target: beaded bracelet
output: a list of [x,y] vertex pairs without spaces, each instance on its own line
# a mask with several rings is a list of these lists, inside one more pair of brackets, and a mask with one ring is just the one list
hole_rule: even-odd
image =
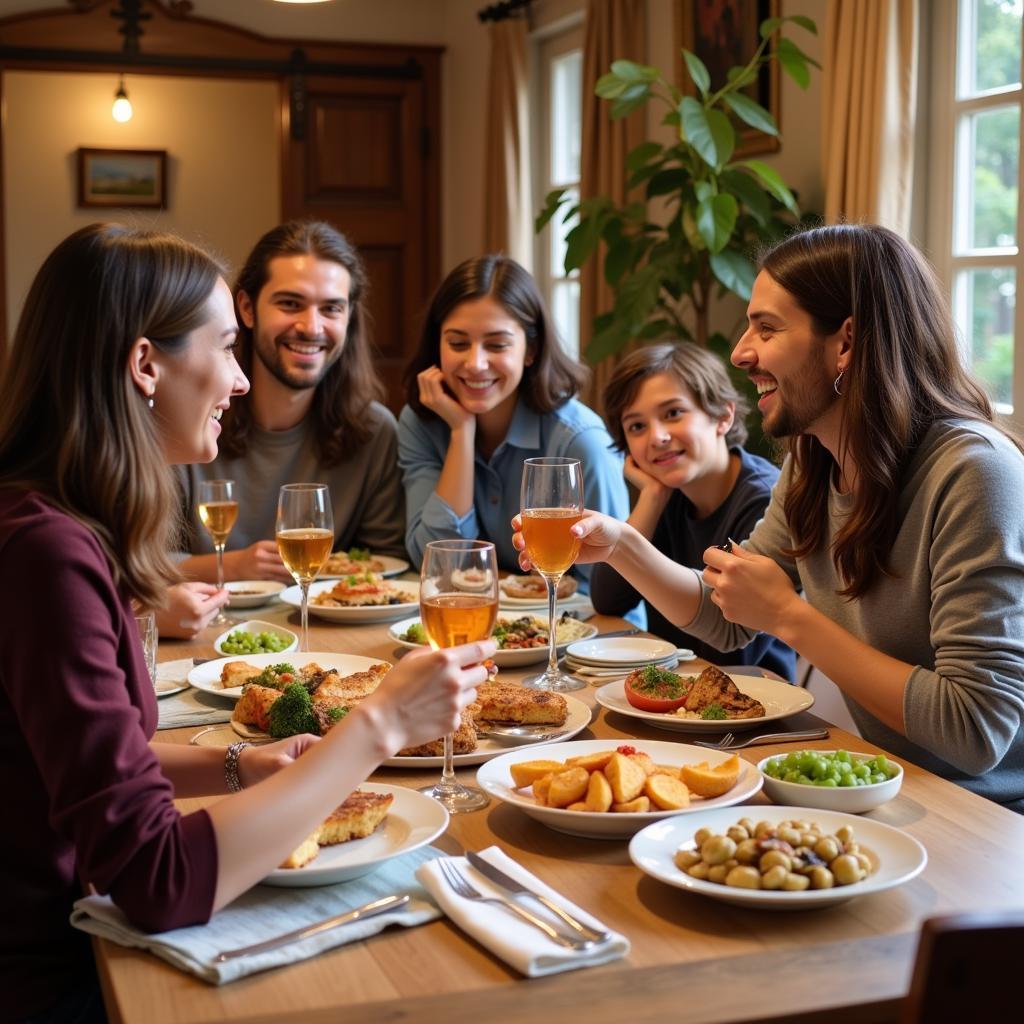
[[224,766],[226,784],[229,792],[238,792],[243,789],[238,770],[239,761],[242,750],[251,745],[246,742],[237,742],[230,745],[227,749]]

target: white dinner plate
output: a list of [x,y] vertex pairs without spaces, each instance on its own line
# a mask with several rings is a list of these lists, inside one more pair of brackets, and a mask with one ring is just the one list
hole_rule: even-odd
[[242,696],[242,686],[224,688],[220,682],[223,666],[228,662],[241,661],[261,669],[284,662],[298,669],[314,661],[326,669],[333,669],[343,676],[366,670],[375,664],[387,663],[382,659],[372,659],[360,656],[330,652],[313,652],[297,653],[293,652],[288,654],[274,653],[251,655],[239,655],[215,659],[192,668],[188,675],[188,682],[197,689],[236,701]]
[[[499,599],[499,607],[511,609],[541,609],[546,612],[548,607],[547,598],[518,598],[507,596],[502,589]],[[559,613],[566,610],[573,610],[589,606],[591,602],[588,595],[582,594],[578,591],[566,598],[558,598],[557,607]]]
[[[409,562],[396,557],[371,553],[371,557],[381,563],[385,567],[378,574],[385,577],[395,577],[411,568]],[[318,579],[334,579],[343,578],[345,574],[322,572]]]
[[[401,581],[389,584],[392,588],[415,596],[412,601],[395,604],[352,607],[325,607],[314,604],[312,598],[318,594],[331,590],[335,584],[333,579],[314,581],[310,587],[309,614],[329,621],[353,624],[388,622],[404,618],[418,610],[419,581]],[[281,600],[297,609],[301,607],[301,588],[297,585],[288,588],[281,593]]]
[[277,868],[262,880],[262,884],[284,887],[313,887],[348,881],[369,873],[394,858],[426,845],[446,829],[449,819],[447,810],[436,800],[415,790],[369,780],[359,788],[365,791],[394,795],[394,799],[382,824],[368,837],[320,848],[318,856],[302,868],[290,869]]
[[569,645],[566,652],[575,662],[596,667],[614,667],[626,664],[641,665],[677,657],[677,649],[675,645],[661,639],[639,636],[626,636],[624,637],[599,638],[577,641]]
[[223,644],[233,633],[242,632],[257,635],[264,632],[273,634],[286,641],[286,645],[280,651],[271,653],[285,654],[296,650],[298,646],[298,636],[294,632],[276,624],[262,620],[247,620],[233,625],[216,638],[213,645],[218,654],[235,658],[244,658],[245,654],[231,654],[223,649]]
[[[548,656],[548,645],[539,647],[503,650],[498,650],[492,659],[500,667],[518,667],[545,661]],[[425,645],[402,639],[401,635],[413,625],[421,622],[419,615],[391,625],[388,631],[389,637],[397,644],[412,649],[417,649]],[[593,635],[597,633],[597,626],[585,625],[586,635]],[[564,651],[569,641],[557,646],[557,651]]]
[[699,733],[748,730],[757,728],[765,723],[777,721],[809,709],[814,703],[814,696],[805,689],[786,682],[757,676],[729,675],[741,692],[760,701],[765,706],[765,716],[756,718],[720,720],[705,720],[680,717],[672,714],[643,711],[629,703],[625,695],[624,680],[611,681],[596,691],[595,698],[603,707],[626,716],[642,720],[655,727],[676,732]]
[[[685,809],[630,813],[572,811],[538,805],[528,789],[515,789],[509,766],[515,763],[539,759],[563,761],[570,757],[606,751],[619,745],[614,739],[549,743],[539,755],[528,748],[520,748],[487,762],[477,771],[477,783],[491,796],[521,809],[529,816],[557,831],[588,838],[624,839],[653,822],[679,815],[691,816],[708,808],[724,808],[747,800],[759,791],[764,780],[755,766],[741,759],[741,773],[736,785],[723,796],[706,799],[691,795],[691,805]],[[732,757],[730,753],[675,742],[634,740],[628,745],[648,754],[658,764],[670,766],[708,762],[713,766]]]
[[267,603],[275,598],[284,588],[285,584],[277,581],[263,580],[239,580],[226,582],[225,587],[231,595],[227,603],[230,608],[245,608],[256,607]]
[[155,692],[158,700],[187,690],[189,686],[187,675],[193,663],[190,659],[178,659],[171,661],[157,664],[156,669]]
[[635,865],[650,876],[669,885],[736,905],[776,910],[801,910],[832,905],[895,887],[915,878],[926,866],[927,854],[923,845],[905,832],[869,818],[838,812],[787,806],[758,806],[747,816],[774,823],[789,819],[798,819],[815,823],[831,834],[845,824],[853,829],[854,839],[877,864],[876,870],[860,883],[828,889],[794,892],[742,889],[692,878],[675,865],[673,856],[680,847],[694,849],[693,836],[703,826],[722,834],[742,816],[737,809],[709,809],[698,814],[654,823],[635,835],[629,846],[629,854]]
[[[585,702],[564,693],[568,712],[566,721],[555,739],[513,746],[490,737],[479,737],[476,748],[472,753],[455,754],[453,760],[455,767],[480,765],[507,753],[512,749],[525,752],[527,758],[548,757],[552,746],[579,733],[590,724],[592,713],[591,708]],[[443,756],[394,756],[381,763],[385,766],[411,768],[443,768]]]

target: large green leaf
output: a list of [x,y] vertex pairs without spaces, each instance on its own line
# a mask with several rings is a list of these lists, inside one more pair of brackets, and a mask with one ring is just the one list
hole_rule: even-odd
[[711,255],[710,260],[711,268],[716,277],[725,287],[745,300],[750,300],[754,279],[756,275],[754,266],[746,256],[731,247]]
[[762,227],[767,226],[771,215],[771,203],[768,195],[757,183],[751,175],[739,171],[725,170],[720,174],[719,181],[721,187],[735,196]]
[[695,54],[684,48],[682,52],[689,74],[695,85],[702,95],[706,96],[710,87],[710,75],[704,62]]
[[650,86],[645,83],[635,83],[628,86],[621,96],[613,102],[610,112],[610,116],[614,121],[627,116],[647,101],[650,95]]
[[727,81],[738,89],[743,88],[756,80],[757,76],[757,69],[748,65],[740,67],[733,67],[727,71]]
[[643,82],[650,83],[655,81],[659,78],[660,72],[656,67],[642,65],[625,59],[614,60],[611,66],[611,73],[626,82]]
[[605,218],[600,212],[587,216],[582,216],[580,222],[566,235],[566,251],[564,265],[565,274],[580,268],[593,253],[599,241]]
[[626,168],[634,172],[643,168],[655,157],[662,153],[663,149],[662,144],[652,141],[648,141],[640,144],[630,151],[626,158]]
[[802,89],[806,89],[810,82],[810,72],[807,61],[796,46],[789,40],[783,37],[777,42],[776,55],[781,67]]
[[646,193],[649,198],[656,196],[674,193],[680,190],[690,179],[689,173],[680,168],[667,168],[659,171],[651,178],[647,186]]
[[587,347],[584,354],[588,362],[595,366],[604,359],[622,350],[631,339],[630,331],[627,325],[617,318],[609,314],[612,318],[598,327],[598,321],[604,318],[595,319],[594,326],[595,332],[590,343]]
[[545,198],[545,204],[535,220],[535,233],[539,233],[544,228],[561,206],[568,190],[563,188],[551,191]]
[[630,83],[623,80],[613,73],[607,73],[599,78],[595,86],[595,94],[599,97],[605,99],[614,99],[621,95]]
[[763,161],[751,159],[743,162],[743,166],[748,167],[757,177],[772,195],[796,216],[799,216],[799,210],[794,197],[777,172]]
[[742,93],[727,93],[723,98],[726,104],[745,123],[760,131],[774,136],[778,134],[778,129],[775,121],[771,114],[762,106]]
[[625,279],[618,291],[615,308],[616,319],[626,325],[631,333],[638,331],[646,322],[655,308],[660,288],[660,267],[653,264],[647,264]]
[[817,27],[815,22],[809,17],[802,15],[789,15],[784,20],[794,23],[817,36]]
[[604,262],[604,277],[608,284],[614,288],[627,270],[634,265],[634,247],[630,239],[623,237],[614,242],[608,249]]
[[718,194],[698,202],[696,218],[698,231],[712,254],[721,251],[729,242],[735,225],[738,209],[736,200],[731,194]]
[[779,29],[783,23],[784,19],[780,17],[773,17],[764,20],[760,25],[759,32],[762,39],[766,39],[773,33]]
[[718,110],[706,108],[693,97],[684,97],[679,106],[679,110],[686,139],[706,164],[715,169],[720,168],[730,157],[735,146],[735,133],[726,115]]

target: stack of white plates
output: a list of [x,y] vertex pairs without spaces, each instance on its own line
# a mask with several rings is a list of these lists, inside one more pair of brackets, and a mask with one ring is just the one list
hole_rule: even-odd
[[654,638],[637,636],[603,638],[599,637],[578,641],[567,646],[563,664],[566,671],[588,676],[625,676],[635,669],[650,665],[671,670],[681,661],[693,660],[695,656],[692,651],[677,648],[666,641]]

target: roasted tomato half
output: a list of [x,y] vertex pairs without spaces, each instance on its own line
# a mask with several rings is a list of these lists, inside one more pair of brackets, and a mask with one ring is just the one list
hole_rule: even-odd
[[629,703],[640,710],[655,713],[671,713],[686,703],[690,680],[670,672],[649,667],[632,672],[625,678],[625,694]]

